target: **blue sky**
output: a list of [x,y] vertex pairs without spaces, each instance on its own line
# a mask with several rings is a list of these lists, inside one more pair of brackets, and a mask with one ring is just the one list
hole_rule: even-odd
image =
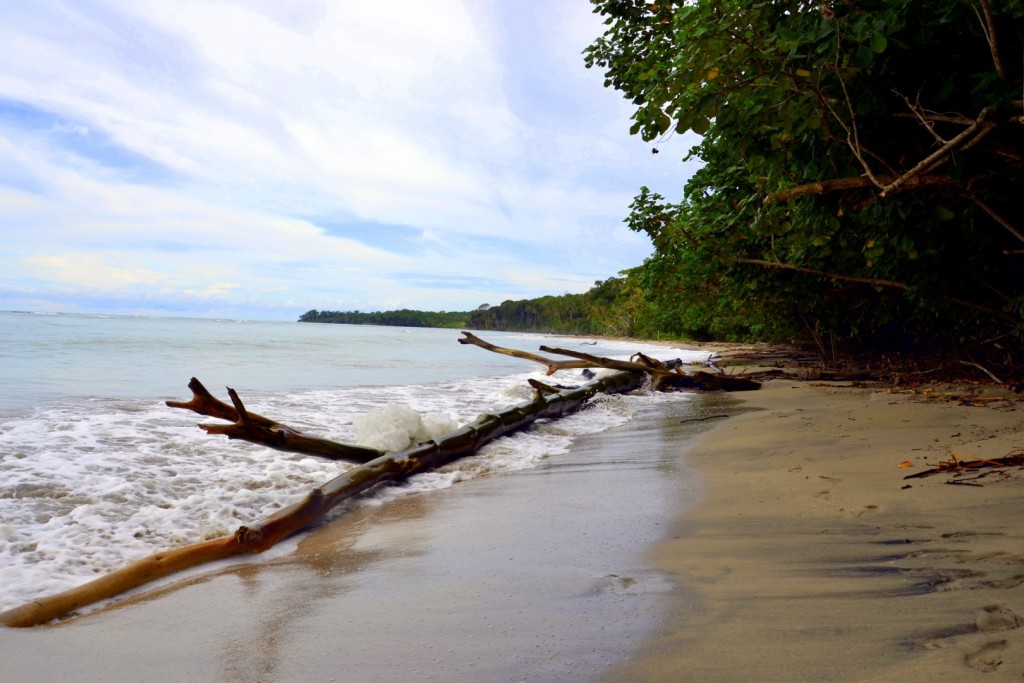
[[0,309],[291,320],[306,310],[471,309],[481,304],[582,290],[644,260],[651,244],[621,223],[641,184],[676,200],[694,167],[680,161],[695,140],[681,135],[651,145],[628,135],[630,104],[604,86],[601,72],[584,69],[581,52],[603,29],[588,0],[361,0],[14,0],[0,4],[0,298]]

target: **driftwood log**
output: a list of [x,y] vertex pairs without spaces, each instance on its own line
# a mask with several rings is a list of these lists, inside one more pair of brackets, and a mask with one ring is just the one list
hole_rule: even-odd
[[234,389],[228,389],[233,407],[215,398],[198,379],[193,377],[187,386],[193,393],[193,398],[186,402],[166,401],[169,407],[179,408],[228,421],[232,424],[199,424],[200,428],[212,435],[226,435],[230,439],[239,439],[267,446],[279,450],[356,463],[366,463],[384,455],[384,451],[356,445],[346,444],[307,435],[268,418],[247,411]]
[[[313,490],[301,500],[253,524],[240,527],[230,536],[156,553],[68,591],[35,600],[0,614],[0,624],[9,627],[26,627],[42,624],[99,601],[110,598],[182,570],[240,555],[259,553],[324,517],[334,507],[381,483],[400,480],[417,473],[431,470],[473,453],[494,439],[525,427],[539,419],[560,417],[578,409],[597,393],[624,393],[641,387],[644,380],[638,373],[619,372],[593,381],[581,387],[559,390],[537,382],[533,399],[494,413],[485,413],[473,422],[439,439],[428,441],[396,454],[382,455],[349,470]],[[217,408],[205,396],[173,405],[209,415],[251,423],[244,429],[232,425],[223,429],[203,427],[206,431],[264,443],[263,427],[275,434],[276,422],[247,413],[235,394],[236,414]],[[310,451],[305,440],[290,438],[284,441],[275,441],[275,448],[318,454],[322,444]],[[194,393],[203,394],[202,385],[195,380],[190,383]]]
[[540,346],[541,351],[575,358],[575,361],[559,361],[528,352],[498,347],[483,340],[469,332],[463,331],[459,343],[477,346],[491,351],[536,362],[546,366],[548,376],[559,370],[573,368],[601,368],[645,374],[651,376],[651,389],[657,391],[666,391],[676,389],[692,389],[706,391],[744,391],[760,389],[760,383],[747,378],[708,372],[700,370],[690,373],[681,365],[667,363],[640,353],[634,354],[629,361],[606,358],[568,349]]

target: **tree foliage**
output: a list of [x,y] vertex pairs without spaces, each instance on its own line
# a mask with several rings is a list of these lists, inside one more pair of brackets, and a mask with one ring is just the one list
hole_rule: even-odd
[[604,281],[597,281],[592,289],[582,294],[566,294],[558,296],[547,296],[529,300],[505,301],[499,305],[470,313],[468,323],[476,329],[490,329],[516,331],[530,331],[569,334],[597,334],[609,336],[632,336],[636,334],[633,293],[624,278],[610,278]]
[[615,277],[596,282],[591,290],[582,294],[566,294],[526,300],[507,300],[496,306],[482,305],[473,311],[457,312],[433,312],[407,309],[375,312],[310,310],[300,316],[299,322],[313,322],[413,327],[431,327],[569,334],[594,334],[610,336],[656,336],[668,333],[668,329],[659,329],[649,314],[650,305],[643,299],[638,279]]
[[1024,0],[841,0],[810,2],[592,0],[607,29],[586,51],[587,65],[605,69],[606,85],[619,90],[636,105],[631,132],[651,141],[689,129],[704,136],[691,152],[705,163],[686,185],[683,202],[673,203],[643,187],[626,223],[652,238],[655,254],[631,275],[662,327],[693,335],[768,338],[801,334],[844,339],[962,343],[987,339],[1021,339],[1024,296],[1024,98],[1021,67],[1024,50]]
[[451,328],[455,329],[465,327],[467,312],[436,312],[407,309],[368,312],[352,311],[321,311],[314,309],[301,315],[298,322],[313,322],[411,327]]

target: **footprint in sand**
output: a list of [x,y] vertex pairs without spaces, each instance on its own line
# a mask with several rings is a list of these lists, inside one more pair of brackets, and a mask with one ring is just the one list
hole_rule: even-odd
[[878,512],[880,506],[876,505],[868,505],[858,510],[848,510],[845,508],[839,508],[838,513],[847,517],[856,517],[858,518],[864,515]]
[[997,604],[986,606],[977,612],[975,620],[978,632],[991,632],[1017,629],[1024,625],[1024,620],[1010,609],[1002,605]]
[[1024,575],[1013,575],[1001,578],[984,580],[979,582],[977,587],[982,588],[1009,589],[1016,588],[1024,583]]
[[1002,653],[1006,648],[1008,644],[1006,640],[988,642],[980,648],[965,655],[965,664],[983,673],[989,673],[995,671],[1003,662],[1003,658]]

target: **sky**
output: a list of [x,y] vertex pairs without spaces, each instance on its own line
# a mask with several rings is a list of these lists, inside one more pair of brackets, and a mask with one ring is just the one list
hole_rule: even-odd
[[0,7],[0,310],[292,320],[307,310],[468,310],[506,300],[581,292],[650,255],[650,240],[624,226],[629,204],[643,184],[675,201],[696,166],[681,161],[696,139],[677,135],[648,144],[628,134],[632,107],[618,92],[604,88],[600,69],[586,70],[581,53],[604,29],[588,0],[234,0],[7,0]]

